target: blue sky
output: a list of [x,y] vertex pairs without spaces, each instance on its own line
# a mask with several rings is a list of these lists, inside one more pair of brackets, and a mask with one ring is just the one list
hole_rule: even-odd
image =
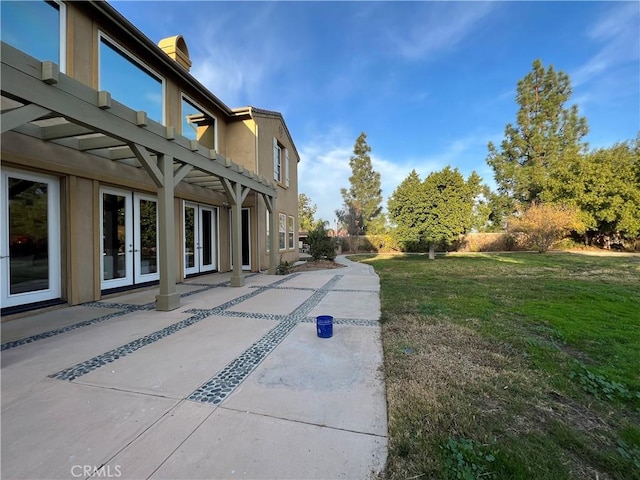
[[593,148],[635,138],[640,128],[640,2],[173,2],[116,2],[110,3],[155,42],[177,33],[185,37],[193,63],[191,73],[231,108],[249,105],[282,112],[300,155],[299,192],[307,194],[318,207],[317,216],[336,224],[334,211],[341,206],[340,187],[348,187],[349,160],[356,137],[366,131],[374,169],[381,173],[384,201],[413,168],[423,177],[450,164],[466,175],[475,170],[493,187],[493,173],[486,164],[487,142],[500,143],[506,123],[516,121],[515,89],[517,82],[529,72],[536,57],[571,76],[573,88],[572,101],[587,118],[591,130],[586,139]]

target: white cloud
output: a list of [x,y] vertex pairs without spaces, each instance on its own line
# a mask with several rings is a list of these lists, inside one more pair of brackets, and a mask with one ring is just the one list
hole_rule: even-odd
[[574,87],[588,82],[601,75],[615,75],[615,68],[630,62],[638,62],[640,55],[640,46],[638,40],[640,33],[640,8],[636,2],[618,4],[614,7],[589,30],[588,35],[591,39],[601,43],[599,51],[570,75]]
[[443,51],[451,50],[465,40],[494,7],[494,3],[486,2],[428,2],[424,11],[419,13],[415,10],[412,24],[408,29],[404,24],[401,31],[389,31],[389,39],[399,54],[411,60],[427,58]]
[[[242,18],[229,14],[224,14],[222,9],[216,11],[214,15],[204,15],[198,29],[198,39],[194,46],[190,48],[193,65],[191,73],[225,103],[233,107],[255,104],[264,94],[266,86],[296,53],[296,49],[284,43],[283,37],[277,33],[279,22],[274,10],[274,6],[268,3],[253,4],[251,15]],[[274,29],[263,27],[271,24]],[[214,9],[215,2],[208,7]]]
[[[317,207],[316,219],[322,218],[329,221],[331,225],[335,224],[335,210],[342,208],[341,188],[348,188],[350,174],[349,159],[352,155],[355,136],[351,139],[346,131],[339,127],[334,127],[329,134],[315,138],[298,148],[301,159],[298,172],[300,193],[305,193]],[[440,170],[448,165],[458,166],[463,175],[468,176],[472,169],[460,168],[460,160],[465,157],[475,157],[478,151],[484,152],[482,159],[486,153],[487,142],[500,134],[490,136],[476,133],[452,141],[443,151],[430,156],[407,159],[396,159],[392,160],[380,157],[372,151],[371,158],[373,169],[381,175],[381,186],[383,197],[383,206],[386,210],[387,199],[414,168],[423,180],[431,172]],[[492,185],[491,172],[485,164],[478,174],[486,174],[485,181]]]
[[353,140],[349,141],[338,126],[325,136],[315,138],[309,143],[303,145],[298,148],[301,159],[298,172],[299,184],[298,189],[300,193],[305,193],[318,208],[315,217],[328,220],[331,224],[335,224],[335,211],[341,207],[342,199],[339,188],[348,187],[348,178],[351,174],[349,166],[349,158],[352,154]]

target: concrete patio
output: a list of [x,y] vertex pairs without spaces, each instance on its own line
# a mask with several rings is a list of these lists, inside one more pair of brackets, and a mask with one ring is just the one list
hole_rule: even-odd
[[[28,315],[2,323],[2,479],[128,478],[133,479],[204,479],[367,478],[384,468],[387,452],[387,424],[379,322],[379,281],[371,267],[337,258],[346,268],[277,276],[249,274],[243,287],[229,287],[230,274],[216,274],[194,278],[180,285],[181,308],[167,313],[153,310],[154,289],[138,291],[87,304]],[[318,338],[315,323],[316,315],[334,316],[333,338]]]

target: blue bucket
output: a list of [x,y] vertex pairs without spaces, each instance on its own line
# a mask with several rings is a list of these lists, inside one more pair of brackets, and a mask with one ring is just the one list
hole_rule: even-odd
[[323,338],[328,338],[332,337],[333,331],[333,317],[328,315],[316,316],[317,332],[318,337]]

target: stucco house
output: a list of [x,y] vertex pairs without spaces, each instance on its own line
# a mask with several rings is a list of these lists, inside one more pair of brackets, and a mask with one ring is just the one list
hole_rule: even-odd
[[299,155],[281,113],[252,107],[230,108],[190,74],[191,61],[186,40],[178,34],[153,43],[108,3],[99,1],[56,1],[2,2],[1,103],[0,289],[3,314],[58,303],[81,304],[117,291],[158,284],[157,310],[173,310],[181,304],[176,284],[195,274],[232,271],[231,286],[244,285],[244,271],[275,273],[279,260],[295,261],[298,257],[297,174]]

